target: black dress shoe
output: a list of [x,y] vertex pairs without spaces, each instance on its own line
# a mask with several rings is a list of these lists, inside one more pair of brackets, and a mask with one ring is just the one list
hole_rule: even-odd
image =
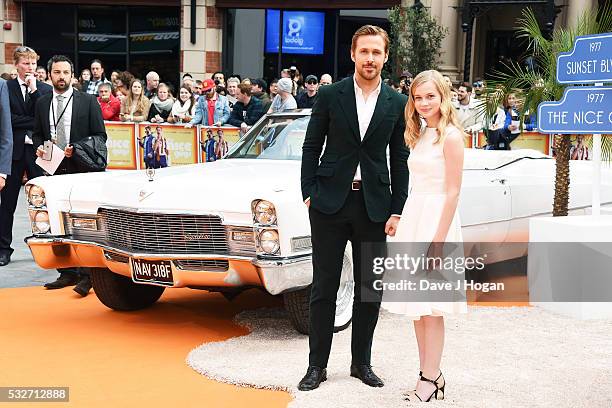
[[84,275],[84,277],[83,275],[76,286],[75,286],[73,290],[83,297],[87,296],[89,292],[89,291],[92,287],[91,280],[89,275]]
[[59,278],[56,281],[44,284],[44,287],[48,289],[58,289],[63,288],[69,286],[73,286],[77,284],[79,280],[78,275],[69,273],[61,273]]
[[5,266],[10,263],[10,255],[8,254],[0,254],[0,266]]
[[350,368],[350,375],[353,377],[358,378],[365,384],[372,387],[383,387],[384,383],[373,371],[370,365],[356,365],[352,364]]
[[319,387],[320,383],[326,381],[327,377],[327,373],[325,368],[314,366],[309,366],[306,374],[298,384],[298,389],[301,391],[308,391],[313,390]]

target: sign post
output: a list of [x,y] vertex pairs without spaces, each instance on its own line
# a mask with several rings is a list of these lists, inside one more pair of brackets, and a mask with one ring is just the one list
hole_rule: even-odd
[[557,58],[556,78],[559,83],[572,84],[594,83],[595,87],[567,87],[560,102],[542,102],[538,108],[538,127],[542,133],[580,134],[593,134],[593,161],[592,216],[600,216],[601,160],[601,133],[609,133],[612,128],[612,87],[603,87],[603,82],[612,82],[612,33],[582,36],[576,38],[573,51],[565,53],[560,53]]

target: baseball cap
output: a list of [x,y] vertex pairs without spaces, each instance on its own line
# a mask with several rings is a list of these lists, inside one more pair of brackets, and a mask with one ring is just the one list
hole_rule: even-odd
[[214,88],[215,88],[215,82],[211,79],[205,79],[202,83],[202,87],[203,91],[207,91],[206,92]]
[[310,81],[315,81],[317,83],[319,82],[317,76],[311,74],[306,77],[305,82],[308,83]]

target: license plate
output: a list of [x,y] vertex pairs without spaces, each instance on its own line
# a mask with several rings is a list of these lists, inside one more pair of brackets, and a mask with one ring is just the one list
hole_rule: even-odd
[[161,285],[164,286],[174,286],[173,278],[171,266],[171,262],[165,260],[155,261],[151,260],[133,259],[132,257],[131,261],[132,277],[133,281],[138,282]]

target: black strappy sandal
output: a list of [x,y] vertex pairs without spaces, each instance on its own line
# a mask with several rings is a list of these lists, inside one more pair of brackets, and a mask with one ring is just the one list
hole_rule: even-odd
[[[420,402],[430,402],[432,399],[432,397],[437,400],[444,400],[445,381],[441,371],[439,375],[435,381],[424,377],[421,372],[420,380],[432,383],[436,388],[429,397],[425,400],[421,399],[421,398],[416,392],[416,390],[409,396],[404,400],[411,401],[416,401],[410,398],[414,395]],[[441,378],[441,384],[439,381]]]

